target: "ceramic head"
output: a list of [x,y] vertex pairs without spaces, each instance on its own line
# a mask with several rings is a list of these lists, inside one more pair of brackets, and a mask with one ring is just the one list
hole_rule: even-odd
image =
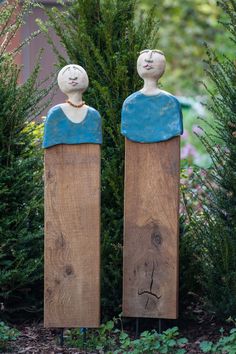
[[87,74],[83,67],[80,66],[75,64],[69,64],[71,65],[67,65],[61,69],[58,75],[58,84],[60,89],[63,93],[67,95],[74,92],[78,91],[82,93],[85,92],[88,87],[89,83],[88,75]]
[[153,50],[147,49],[148,50],[143,50],[140,54],[137,61],[137,69],[139,76],[143,79],[148,79],[148,78],[157,80],[157,81],[161,78],[165,71],[166,64],[166,60],[164,55],[161,51],[157,50]]

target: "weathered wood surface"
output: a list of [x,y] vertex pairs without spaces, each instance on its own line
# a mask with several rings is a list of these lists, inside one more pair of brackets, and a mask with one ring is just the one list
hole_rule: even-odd
[[45,289],[44,312],[44,323],[46,327],[98,327],[100,320],[100,146],[91,144],[81,144],[79,145],[57,145],[45,150]]
[[123,314],[128,317],[143,317],[176,319],[178,315],[178,261],[179,207],[180,137],[176,137],[168,141],[149,144],[143,144],[130,141],[126,139],[125,166],[125,202],[124,237]]

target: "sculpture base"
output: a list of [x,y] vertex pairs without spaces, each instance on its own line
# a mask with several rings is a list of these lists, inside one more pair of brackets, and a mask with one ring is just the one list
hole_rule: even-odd
[[123,315],[129,317],[142,317],[176,319],[178,315],[178,244],[179,222],[179,196],[180,162],[180,138],[176,137],[164,142],[145,144],[133,142],[126,139],[125,166],[125,204],[124,237],[123,310]]
[[100,145],[82,144],[80,145],[57,145],[45,150],[45,287],[44,310],[44,326],[49,327],[98,327],[100,323]]

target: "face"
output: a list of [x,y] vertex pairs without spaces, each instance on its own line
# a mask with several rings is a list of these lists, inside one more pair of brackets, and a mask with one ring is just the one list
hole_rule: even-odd
[[144,79],[147,78],[154,78],[155,80],[159,80],[162,75],[164,74],[166,65],[166,60],[164,54],[156,50],[145,50],[140,53],[140,54],[137,61],[137,70],[140,77]]
[[83,93],[87,89],[89,82],[88,77],[86,72],[81,66],[72,64],[66,66],[61,69],[58,75],[58,84],[61,91],[65,94],[73,93],[74,92],[78,91]]

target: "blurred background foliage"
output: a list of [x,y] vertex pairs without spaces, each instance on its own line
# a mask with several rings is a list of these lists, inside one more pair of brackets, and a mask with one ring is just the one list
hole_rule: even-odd
[[[140,0],[139,6],[145,10],[152,11],[156,11],[156,15],[159,20],[159,40],[158,47],[163,50],[166,56],[168,64],[166,73],[162,80],[166,90],[181,96],[188,96],[205,95],[205,90],[200,81],[205,80],[203,60],[207,58],[204,43],[208,43],[209,46],[214,46],[214,49],[219,50],[221,54],[234,55],[230,41],[228,37],[225,33],[225,29],[217,23],[220,17],[222,21],[226,20],[223,12],[217,5],[217,0],[157,0]],[[154,4],[158,4],[155,10],[152,9]]]
[[[165,53],[167,61],[167,67],[166,72],[161,81],[162,88],[180,97],[183,108],[184,123],[185,133],[182,140],[182,166],[186,167],[193,164],[203,167],[208,167],[211,162],[209,157],[196,134],[201,135],[203,132],[197,127],[200,126],[210,133],[209,125],[204,124],[204,120],[211,124],[214,124],[213,118],[209,111],[204,107],[207,102],[207,93],[204,84],[211,90],[213,85],[205,73],[206,66],[205,61],[207,58],[205,44],[217,51],[219,58],[223,58],[225,54],[230,58],[234,58],[235,56],[231,41],[224,27],[219,24],[219,20],[222,22],[227,22],[227,16],[217,4],[217,0],[187,0],[183,1],[179,0],[140,0],[139,7],[145,11],[155,11],[156,15],[159,20],[159,35],[158,48]],[[155,9],[152,6],[157,5]],[[201,121],[197,119],[200,117]]]

